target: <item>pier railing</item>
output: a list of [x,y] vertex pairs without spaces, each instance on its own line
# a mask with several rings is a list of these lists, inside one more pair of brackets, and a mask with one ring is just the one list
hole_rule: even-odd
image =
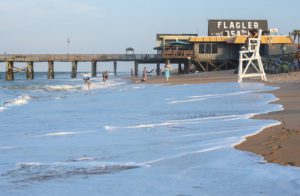
[[135,61],[156,60],[160,60],[162,56],[155,54],[7,54],[3,55],[0,55],[0,62],[14,61],[15,62],[42,62],[55,61],[62,62],[83,61]]
[[193,57],[194,53],[194,51],[192,50],[164,50],[162,53],[162,57],[165,58],[187,58],[191,57],[189,58]]

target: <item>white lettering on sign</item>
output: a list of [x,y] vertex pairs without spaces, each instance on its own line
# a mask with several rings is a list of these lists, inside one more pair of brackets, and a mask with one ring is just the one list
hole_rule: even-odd
[[247,32],[251,29],[259,29],[260,27],[260,23],[257,21],[251,21],[231,20],[233,21],[228,20],[222,21],[215,21],[218,23],[214,23],[217,25],[217,29],[216,30],[218,29],[220,33],[218,34],[229,35],[244,35],[249,33]]
[[222,22],[220,21],[218,21],[218,29],[220,29]]
[[258,29],[259,27],[259,23],[257,22],[232,22],[222,21],[218,21],[217,24],[217,28],[220,29],[251,29],[255,28],[253,29]]

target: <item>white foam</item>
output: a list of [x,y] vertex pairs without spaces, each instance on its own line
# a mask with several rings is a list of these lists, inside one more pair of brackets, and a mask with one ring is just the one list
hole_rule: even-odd
[[180,103],[195,102],[204,100],[207,98],[195,98],[191,99],[181,100],[176,100],[166,103],[169,104],[176,104]]
[[9,150],[18,149],[18,147],[16,146],[0,146],[0,150]]
[[245,94],[251,93],[251,91],[245,91],[241,92],[236,92],[230,93],[214,94],[204,95],[194,96],[190,96],[190,98],[215,98],[227,96],[231,96]]
[[16,98],[15,99],[6,101],[1,108],[2,111],[6,109],[7,107],[18,106],[27,104],[31,99],[31,97],[30,96],[25,94],[26,95],[21,95]]
[[46,90],[51,91],[72,91],[81,89],[82,87],[78,85],[53,85],[49,86],[51,85],[46,85]]
[[93,161],[97,159],[96,157],[87,157],[83,156],[85,157],[81,157],[77,159],[74,160],[77,161],[92,161],[93,159]]
[[177,138],[188,137],[203,136],[207,135],[211,135],[224,134],[237,132],[241,132],[244,130],[240,129],[236,129],[238,130],[224,131],[213,131],[202,133],[192,134],[188,134],[180,136]]
[[16,164],[16,168],[6,172],[7,173],[2,173],[2,176],[6,176],[12,178],[14,182],[23,183],[28,183],[34,181],[39,181],[37,182],[45,181],[53,179],[59,179],[66,178],[74,176],[82,176],[99,175],[103,174],[119,172],[131,169],[139,168],[147,165],[141,164],[137,164],[133,162],[119,163],[99,162],[95,161],[73,162],[54,162],[50,163],[34,162],[21,162]]
[[163,161],[173,159],[179,158],[184,156],[197,154],[213,151],[218,150],[229,146],[225,145],[220,145],[222,146],[217,146],[209,148],[207,148],[199,150],[187,152],[182,153],[170,156],[157,159],[145,162],[144,162],[141,164],[147,165]]
[[162,126],[171,125],[175,123],[169,123],[165,122],[165,123],[148,124],[135,125],[131,126],[107,126],[109,125],[104,126],[105,131],[106,130],[110,130],[125,129],[132,129],[147,128],[153,128],[158,126]]
[[83,134],[95,132],[96,131],[90,131],[74,132],[69,132],[65,131],[67,132],[54,132],[43,134],[36,137],[57,137],[68,136],[72,135]]
[[160,123],[146,124],[135,125],[129,126],[107,126],[109,125],[104,126],[104,129],[110,131],[120,129],[133,129],[148,128],[152,128],[162,126],[176,125],[185,124],[195,124],[199,123],[203,121],[219,120],[223,121],[239,119],[243,119],[250,118],[256,114],[247,114],[243,115],[233,115],[217,116],[198,118],[189,119],[171,120]]

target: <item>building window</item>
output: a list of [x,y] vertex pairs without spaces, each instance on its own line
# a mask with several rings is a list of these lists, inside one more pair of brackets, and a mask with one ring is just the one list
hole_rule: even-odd
[[207,54],[211,54],[211,50],[212,48],[210,43],[207,43],[205,49],[205,53]]
[[200,43],[199,52],[200,54],[204,54],[205,52],[205,44],[204,43]]
[[199,53],[202,54],[217,54],[218,52],[218,45],[215,43],[200,43],[199,48]]
[[212,43],[212,54],[217,54],[218,52],[218,45],[216,43]]

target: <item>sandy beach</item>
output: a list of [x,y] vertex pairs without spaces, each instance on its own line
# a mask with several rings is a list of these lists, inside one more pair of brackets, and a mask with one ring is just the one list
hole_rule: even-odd
[[[268,82],[264,83],[268,85],[281,87],[278,90],[270,92],[276,95],[279,100],[275,102],[283,105],[284,109],[283,111],[274,112],[257,116],[254,118],[267,119],[274,119],[279,121],[282,123],[276,126],[270,127],[255,135],[247,138],[244,142],[236,146],[237,149],[252,152],[257,154],[263,156],[266,161],[285,165],[300,166],[300,149],[299,151],[300,142],[300,72],[289,73],[272,75],[267,75]],[[230,82],[237,81],[237,76],[232,69],[228,71],[213,72],[183,75],[173,75],[167,83],[164,77],[160,76],[160,77],[153,76],[148,78],[147,83],[153,84],[154,83],[179,84],[196,84],[218,82]],[[246,82],[258,82],[261,80],[253,79],[247,79]]]

